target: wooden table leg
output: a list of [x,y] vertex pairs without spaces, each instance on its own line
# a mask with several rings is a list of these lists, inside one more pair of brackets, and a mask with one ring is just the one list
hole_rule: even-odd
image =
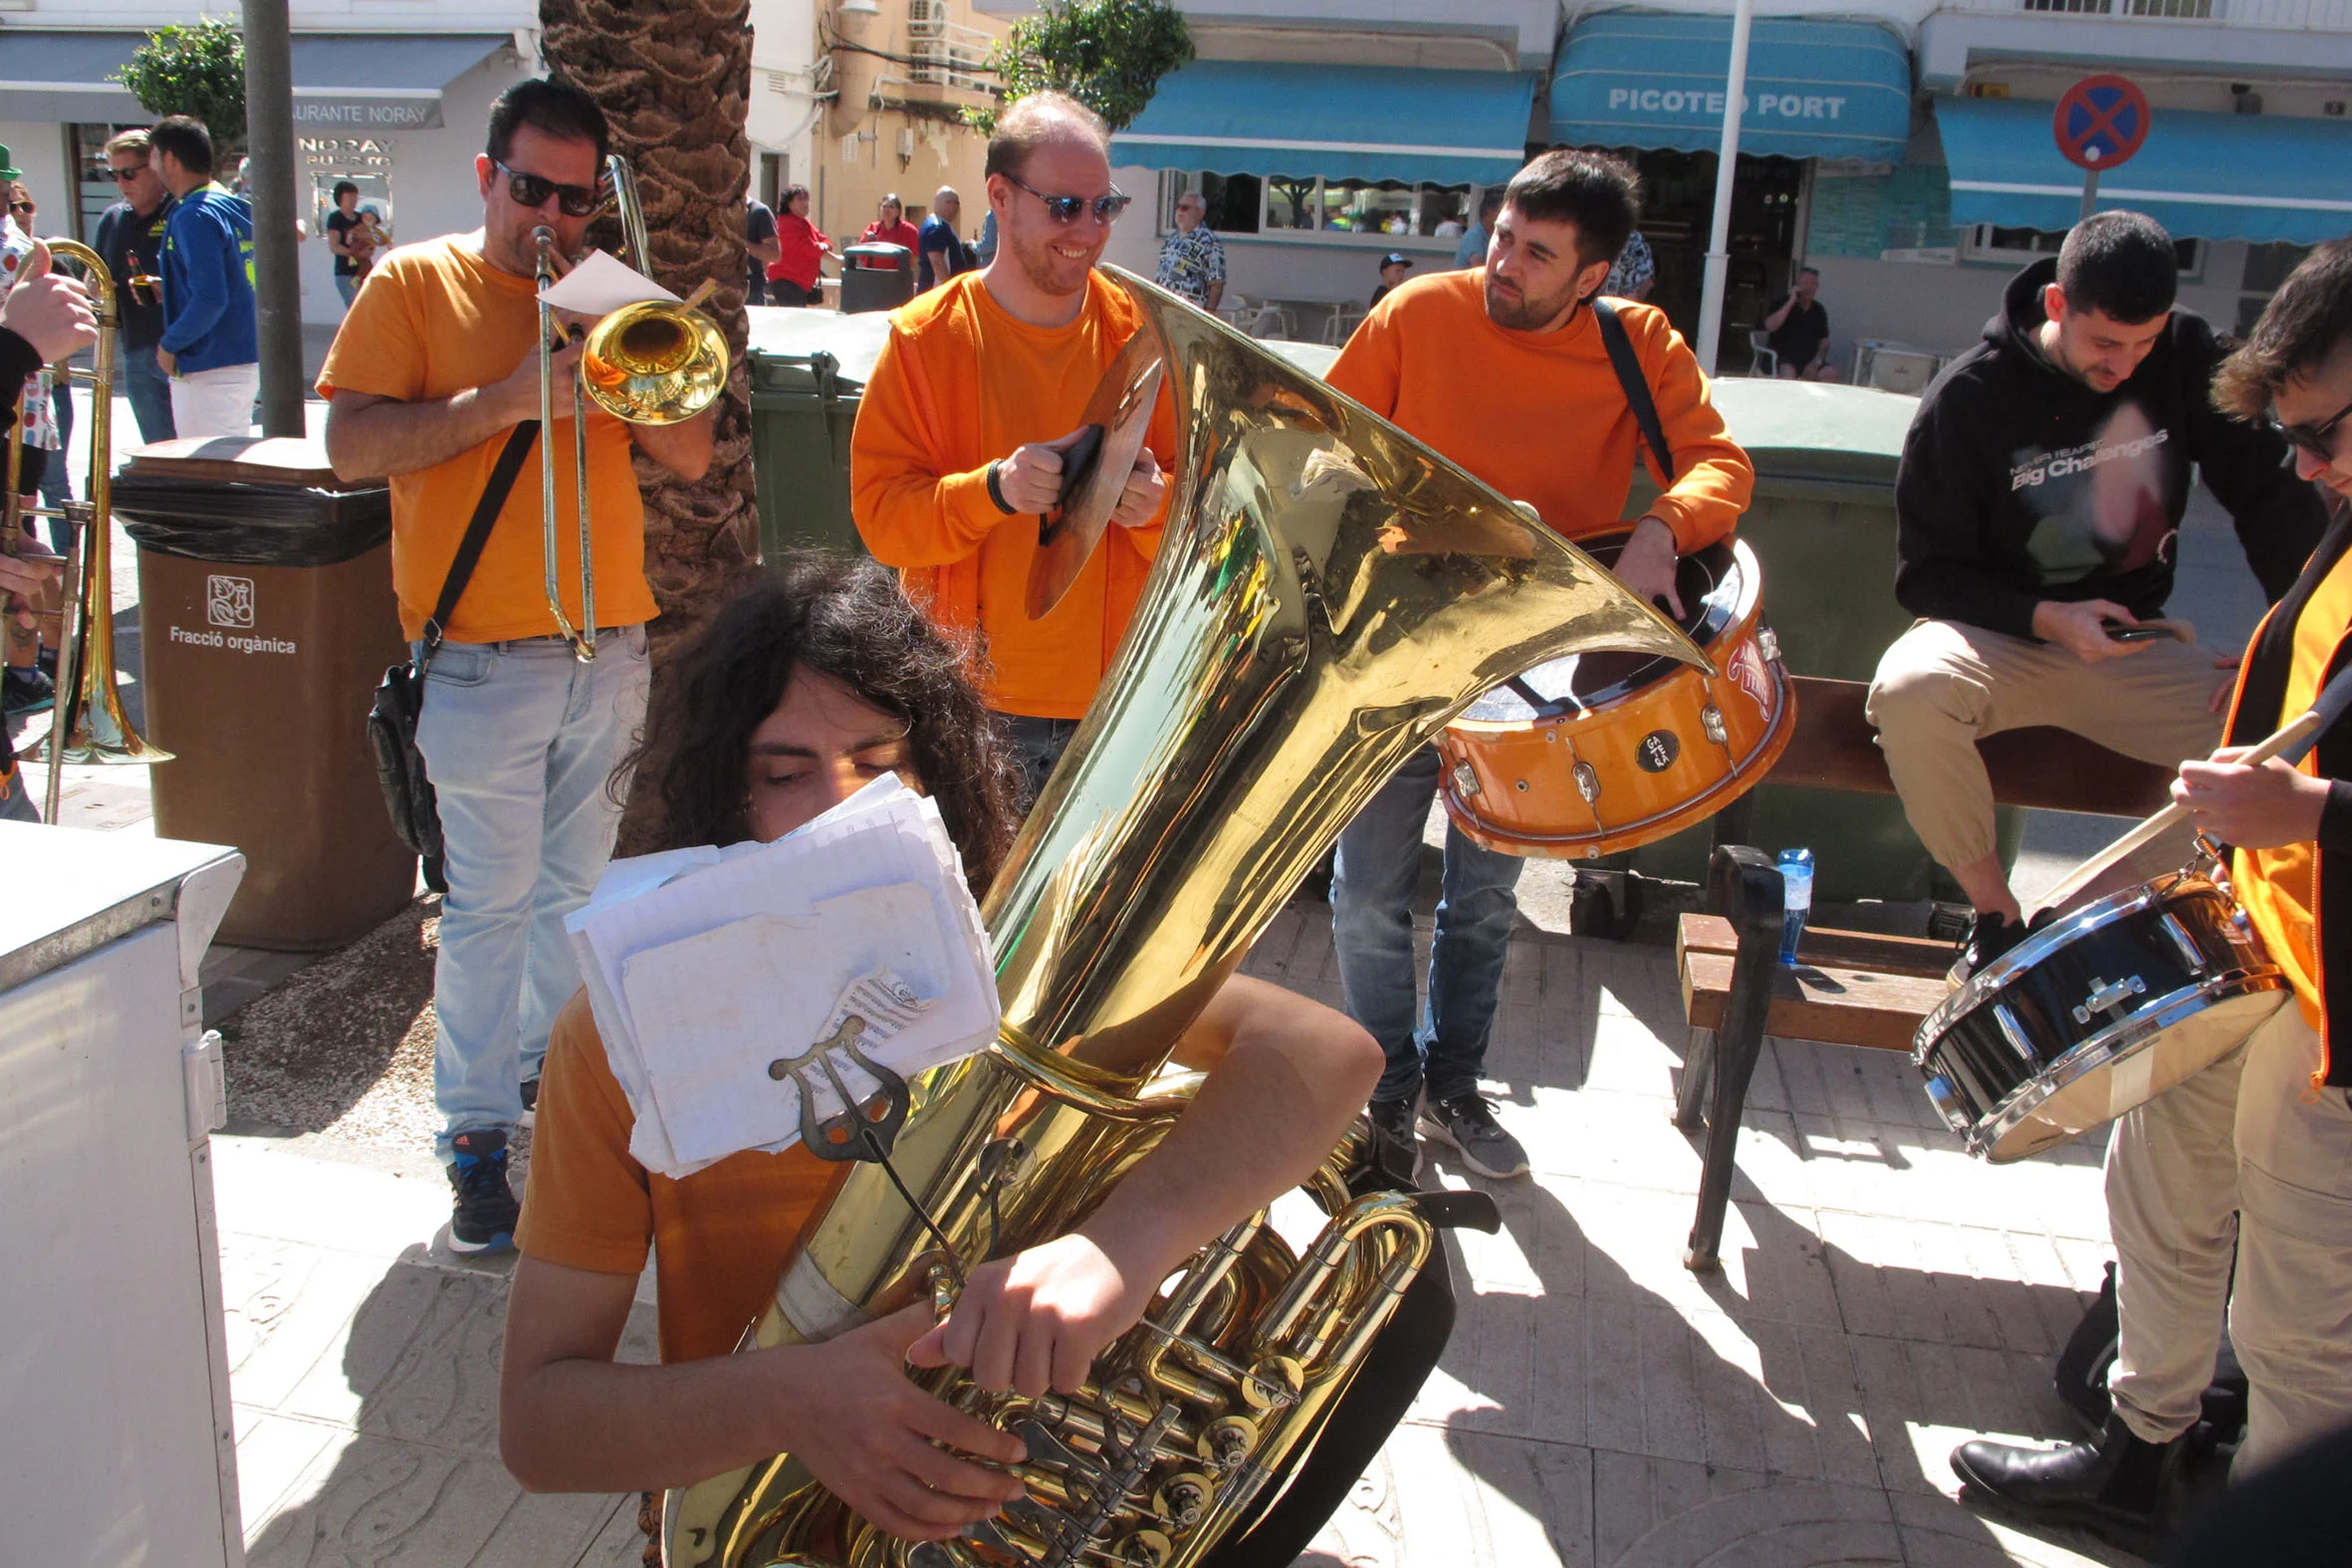
[[1690,1030],[1690,1041],[1686,1051],[1672,1119],[1675,1126],[1686,1132],[1695,1131],[1705,1125],[1705,1104],[1717,1057],[1717,1036],[1715,1030],[1695,1027]]

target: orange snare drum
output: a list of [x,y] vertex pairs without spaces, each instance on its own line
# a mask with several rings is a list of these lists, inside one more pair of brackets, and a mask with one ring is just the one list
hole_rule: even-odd
[[[1688,613],[1681,626],[1718,664],[1716,676],[1661,656],[1590,654],[1555,660],[1482,696],[1440,736],[1443,793],[1452,823],[1484,847],[1517,855],[1586,860],[1657,841],[1722,809],[1763,780],[1787,745],[1796,713],[1792,685],[1760,609],[1760,569],[1748,547],[1736,541],[1710,547],[1680,561],[1676,588]],[[1621,533],[1577,541],[1589,555],[1609,565],[1629,535]]]

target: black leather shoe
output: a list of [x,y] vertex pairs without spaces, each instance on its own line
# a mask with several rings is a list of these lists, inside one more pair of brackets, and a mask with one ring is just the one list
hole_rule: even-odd
[[1951,1468],[1961,1480],[2029,1519],[2117,1528],[2140,1540],[2158,1535],[2171,1521],[2189,1442],[2188,1434],[2159,1446],[2140,1439],[2112,1414],[2097,1440],[2045,1452],[1977,1440],[1962,1445],[1951,1455]]

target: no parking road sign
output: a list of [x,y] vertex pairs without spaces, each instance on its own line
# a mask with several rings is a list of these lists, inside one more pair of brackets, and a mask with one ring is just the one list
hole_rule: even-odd
[[2052,126],[2059,152],[2085,170],[2101,170],[2125,162],[2141,148],[2148,134],[2151,112],[2147,98],[2135,84],[2117,75],[2099,75],[2077,82],[2063,95],[2056,108]]
[[2152,116],[2146,95],[2130,80],[2110,73],[2079,80],[2062,95],[2053,114],[2053,133],[2059,153],[2087,172],[2080,215],[2087,218],[2093,211],[2100,172],[2127,161],[2141,149],[2149,132]]

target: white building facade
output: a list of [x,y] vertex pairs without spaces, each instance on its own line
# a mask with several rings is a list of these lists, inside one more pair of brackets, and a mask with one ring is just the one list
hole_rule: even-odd
[[[1845,0],[1833,10],[1761,1],[1752,40],[1721,363],[1730,372],[1747,363],[1747,337],[1803,265],[1819,268],[1839,365],[1866,339],[1952,352],[1975,340],[2013,269],[2051,248],[2079,210],[2081,173],[2059,157],[2049,122],[2069,84],[2097,72],[2127,75],[2147,93],[2155,126],[2142,153],[2103,176],[2099,206],[2148,210],[2183,242],[2182,302],[2226,331],[2240,330],[2312,242],[2352,228],[2352,0]],[[1228,252],[1228,293],[1291,303],[1301,336],[1312,336],[1318,307],[1368,298],[1380,255],[1401,251],[1421,269],[1450,264],[1457,226],[1525,154],[1551,145],[1611,146],[1638,163],[1646,192],[1643,230],[1660,262],[1655,302],[1692,331],[1713,197],[1731,25],[1731,0],[1660,0],[1642,7],[1558,7],[1543,0],[1210,0],[1182,5],[1200,54],[1114,141],[1115,179],[1139,200],[1112,242],[1109,259],[1149,274],[1181,190],[1201,189]],[[1026,9],[1012,0],[982,0],[1008,19]]]

